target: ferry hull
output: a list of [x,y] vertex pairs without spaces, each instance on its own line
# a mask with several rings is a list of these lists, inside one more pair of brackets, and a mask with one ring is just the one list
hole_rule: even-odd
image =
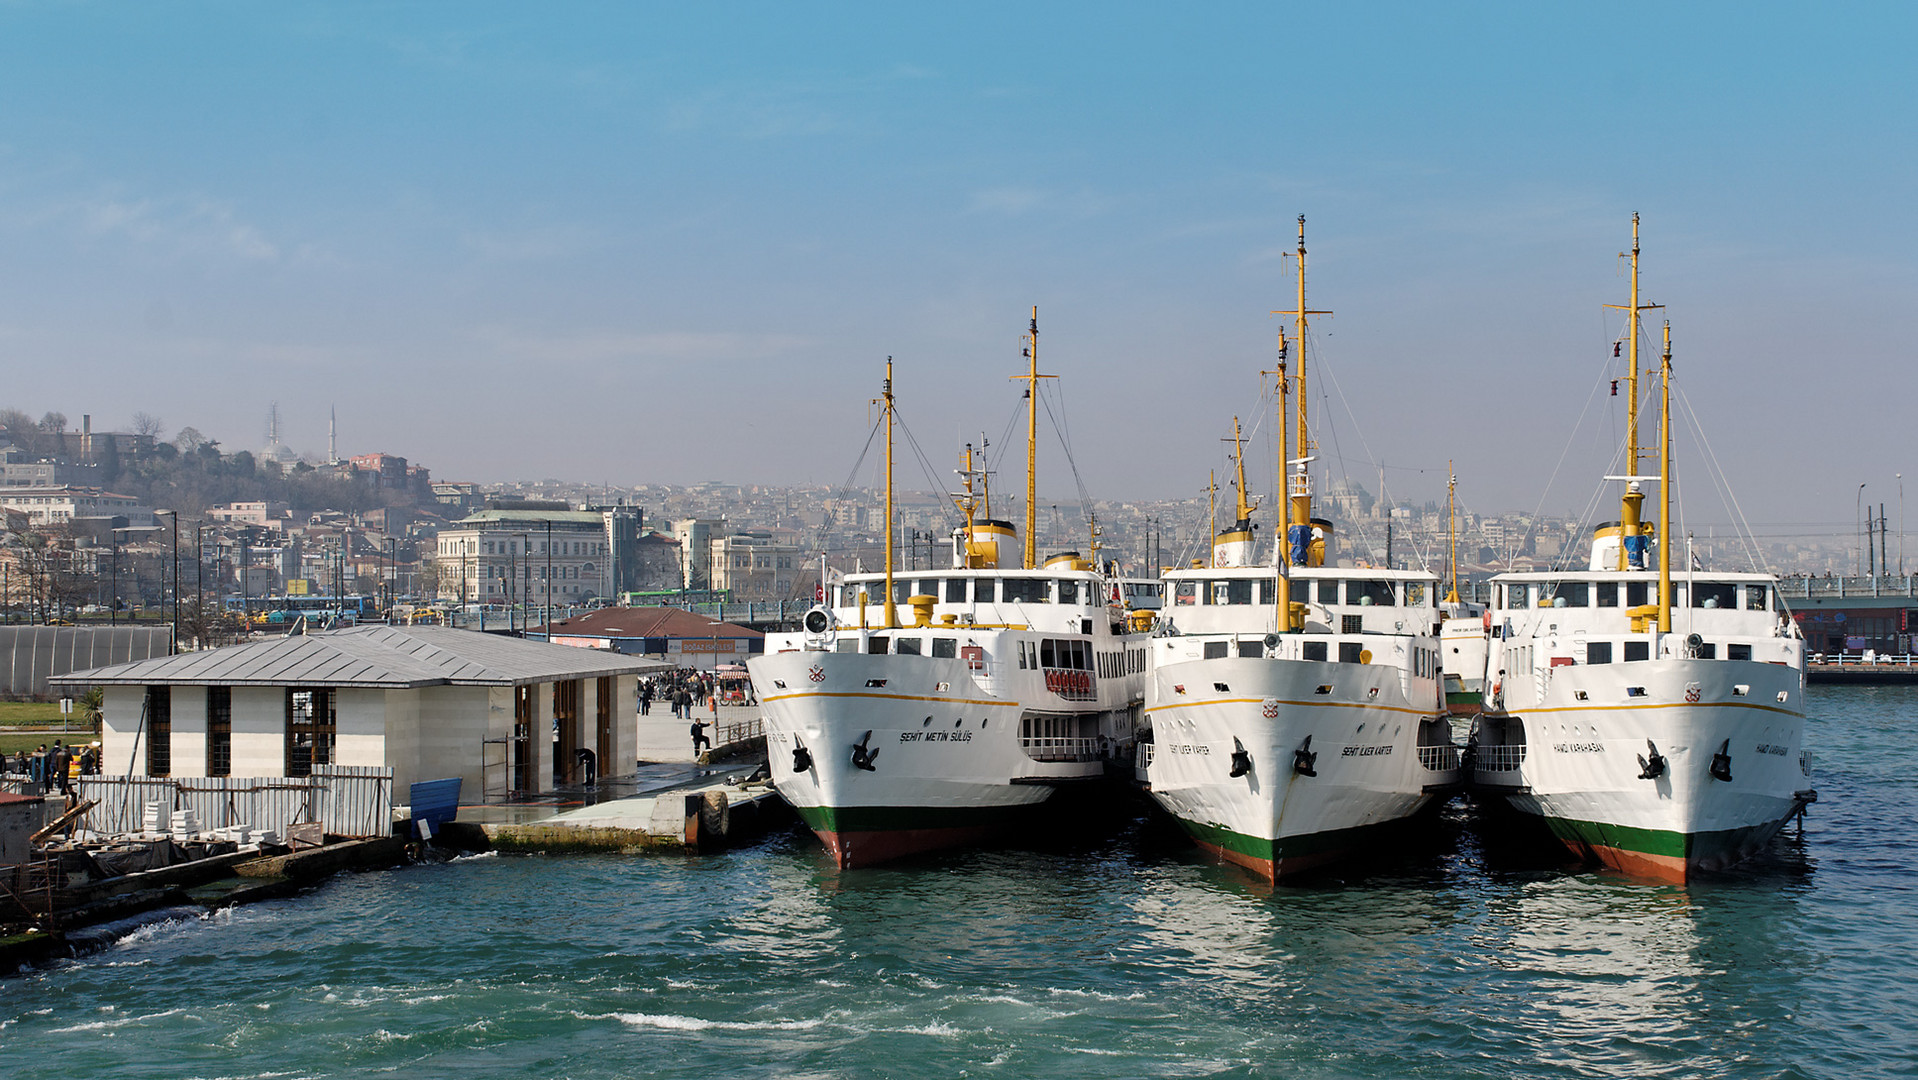
[[[1151,706],[1155,742],[1147,777],[1152,795],[1202,848],[1271,880],[1327,865],[1368,846],[1386,827],[1410,819],[1432,800],[1429,790],[1456,782],[1457,771],[1426,769],[1419,754],[1421,729],[1450,731],[1431,706],[1420,710],[1406,698],[1397,667],[1247,658],[1219,658],[1166,665],[1155,671]],[[1233,753],[1243,747],[1251,765],[1241,777],[1231,777]],[[1309,777],[1293,768],[1300,749],[1316,755]],[[1433,749],[1445,761],[1449,746]]]
[[[964,660],[931,657],[797,651],[754,657],[748,665],[765,712],[769,765],[775,787],[820,839],[842,869],[870,866],[903,856],[982,842],[1052,795],[1049,773],[1065,779],[1084,766],[1048,766],[1031,760],[1022,749],[1019,734],[1020,703],[986,695],[977,687]],[[871,768],[854,764],[855,746]]]
[[[1524,751],[1515,771],[1478,770],[1474,781],[1504,795],[1514,810],[1536,817],[1573,854],[1631,876],[1681,884],[1697,871],[1726,869],[1758,852],[1814,796],[1800,756],[1803,729],[1801,673],[1789,666],[1745,661],[1667,659],[1620,665],[1567,666],[1556,670],[1544,705],[1498,720],[1507,741],[1522,724]],[[1649,742],[1667,762],[1662,776],[1642,780],[1640,757],[1650,753]],[[1732,780],[1713,777],[1711,762],[1723,751]],[[1626,684],[1645,692],[1629,696]]]

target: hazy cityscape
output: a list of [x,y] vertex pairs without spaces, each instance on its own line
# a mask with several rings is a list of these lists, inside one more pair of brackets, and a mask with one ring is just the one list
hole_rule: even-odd
[[[799,600],[811,596],[823,560],[831,569],[877,568],[884,558],[883,492],[875,475],[841,488],[724,482],[619,486],[567,479],[511,480],[435,477],[431,448],[383,446],[301,455],[282,442],[277,404],[254,450],[142,413],[117,426],[51,413],[0,412],[6,531],[0,545],[0,605],[10,620],[112,619],[169,604],[179,523],[182,606],[209,620],[243,606],[262,611],[295,597],[352,597],[368,608],[549,605],[559,607],[722,598],[736,601]],[[1182,500],[1132,501],[1115,492],[1089,501],[1041,498],[1036,523],[1041,552],[1095,550],[1129,576],[1189,564],[1236,511],[1230,482]],[[1381,565],[1449,573],[1447,508],[1441,500],[1381,499],[1363,483],[1346,477],[1324,485],[1319,508],[1337,524],[1332,559],[1342,565]],[[1455,514],[1459,574],[1467,586],[1502,570],[1577,565],[1585,556],[1579,538],[1598,522],[1523,512],[1485,512],[1462,505]],[[1759,565],[1785,575],[1861,574],[1859,535],[1749,541],[1716,528],[1688,542],[1700,565]],[[962,520],[950,497],[929,491],[924,470],[897,478],[895,560],[900,570],[949,565],[952,531]],[[1902,569],[1902,538],[1882,521],[1869,540],[1874,568]],[[1022,488],[1024,462],[997,463],[1000,491]],[[1001,495],[992,515],[1022,522],[1024,507]],[[1255,506],[1266,498],[1249,480]]]

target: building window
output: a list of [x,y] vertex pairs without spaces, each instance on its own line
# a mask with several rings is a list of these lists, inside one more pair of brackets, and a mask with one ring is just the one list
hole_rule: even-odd
[[286,734],[284,775],[291,777],[310,777],[314,766],[333,764],[336,739],[336,723],[334,693],[331,689],[307,690],[288,688],[286,702]]
[[206,774],[211,777],[231,776],[231,688],[226,686],[212,686],[207,688],[207,753]]
[[146,773],[150,776],[162,777],[170,775],[171,695],[170,686],[148,686],[146,697]]

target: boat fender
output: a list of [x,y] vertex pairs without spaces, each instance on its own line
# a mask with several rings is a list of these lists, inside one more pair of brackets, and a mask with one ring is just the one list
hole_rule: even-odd
[[809,750],[801,744],[796,744],[792,752],[793,756],[792,764],[794,774],[802,774],[811,770],[813,766],[813,760]]
[[1243,776],[1251,770],[1252,762],[1249,754],[1245,749],[1239,739],[1234,737],[1234,750],[1230,758],[1231,764],[1230,777],[1235,778]]
[[1647,739],[1647,744],[1649,755],[1638,755],[1638,760],[1641,766],[1640,779],[1649,780],[1655,780],[1665,773],[1667,766],[1667,761],[1658,751],[1652,740]]
[[869,750],[867,744],[872,734],[872,730],[867,730],[858,742],[854,744],[851,750],[851,762],[855,768],[865,771],[876,771],[874,764],[879,750]]
[[1307,735],[1299,748],[1295,751],[1293,767],[1294,772],[1300,775],[1308,777],[1316,777],[1315,765],[1318,754],[1310,750],[1311,736]]
[[1710,775],[1719,781],[1731,782],[1733,779],[1729,754],[1729,738],[1722,743],[1719,751],[1713,755],[1709,768]]

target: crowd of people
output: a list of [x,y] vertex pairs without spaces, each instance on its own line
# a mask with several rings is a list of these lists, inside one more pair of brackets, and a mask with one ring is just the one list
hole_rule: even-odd
[[56,789],[64,795],[72,796],[71,778],[77,762],[79,775],[97,775],[101,769],[98,750],[92,746],[77,748],[65,745],[57,738],[50,749],[43,742],[36,751],[19,750],[11,759],[5,759],[5,771],[13,775],[27,777],[30,784],[37,786],[42,795]]

